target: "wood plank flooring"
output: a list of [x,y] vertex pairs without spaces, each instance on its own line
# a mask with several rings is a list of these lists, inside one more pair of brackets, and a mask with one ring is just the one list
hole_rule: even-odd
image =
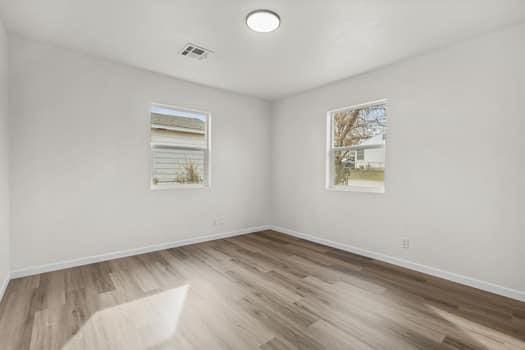
[[0,307],[0,350],[47,349],[264,349],[525,349],[525,304],[377,261],[270,231],[209,242],[18,279],[11,281]]

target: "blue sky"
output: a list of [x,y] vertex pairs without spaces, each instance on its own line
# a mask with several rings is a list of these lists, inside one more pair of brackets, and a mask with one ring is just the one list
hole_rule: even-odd
[[166,107],[156,105],[152,105],[150,112],[169,116],[175,116],[193,118],[199,119],[205,122],[207,120],[207,116],[203,113],[196,112],[180,109],[178,109]]

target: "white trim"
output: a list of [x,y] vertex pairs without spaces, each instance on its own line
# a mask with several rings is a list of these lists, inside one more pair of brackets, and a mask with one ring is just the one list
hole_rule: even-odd
[[70,260],[60,261],[42,265],[27,267],[15,270],[11,272],[11,278],[17,278],[29,276],[68,268],[81,266],[104,261],[131,256],[143,254],[172,248],[225,238],[237,236],[245,234],[268,230],[270,226],[262,225],[264,226],[253,227],[222,233],[214,234],[170,242],[163,243],[125,250],[112,252]]
[[0,301],[1,303],[4,296],[8,286],[9,282],[11,278],[10,273],[8,272],[4,280],[0,286]]
[[468,286],[485,291],[521,301],[525,303],[525,291],[516,290],[485,281],[428,266],[424,265],[404,259],[394,257],[380,253],[333,241],[317,237],[304,233],[281,227],[270,225],[270,229],[310,241],[371,258],[416,271]]
[[207,149],[206,147],[202,146],[191,145],[185,144],[170,143],[162,142],[151,142],[150,144],[152,148],[163,149],[169,148],[172,149],[178,149],[193,150],[206,151]]
[[350,109],[357,109],[369,107],[386,104],[388,103],[388,101],[385,97],[384,99],[381,99],[364,103],[334,109],[328,111],[327,113],[330,114]]
[[151,184],[151,185],[150,189],[154,191],[162,190],[183,189],[210,189],[210,187],[205,184],[183,184],[172,182],[174,183],[169,183],[165,183]]
[[205,171],[207,174],[206,183],[206,187],[211,188],[212,171],[211,173],[212,158],[212,116],[210,112],[207,113],[208,117],[206,125],[207,148],[206,152],[207,162],[205,162]]
[[384,194],[385,192],[385,187],[384,185],[376,186],[360,186],[356,185],[336,186],[335,185],[324,189],[328,191],[341,192],[356,192],[373,193]]
[[332,159],[332,137],[333,133],[332,112],[328,111],[326,121],[327,122],[326,131],[327,129],[326,138],[325,171],[325,189],[328,189],[332,187],[332,181],[331,177],[334,172],[333,164]]
[[160,129],[174,131],[179,131],[185,133],[201,134],[204,135],[205,131],[194,129],[179,127],[174,127],[160,124],[156,124],[152,123],[151,126],[154,129]]

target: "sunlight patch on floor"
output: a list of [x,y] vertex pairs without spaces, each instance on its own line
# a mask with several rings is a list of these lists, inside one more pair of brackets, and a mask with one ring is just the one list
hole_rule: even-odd
[[459,333],[462,333],[470,338],[476,343],[484,346],[489,349],[514,348],[518,348],[520,349],[525,348],[525,342],[510,335],[500,332],[495,329],[487,327],[481,324],[449,312],[432,305],[425,305],[432,311],[455,326]]
[[75,336],[71,338],[63,348],[64,350],[85,349],[145,349],[152,348],[167,341],[175,335],[188,292],[189,285],[186,285],[157,294],[132,301],[99,311],[90,317]]

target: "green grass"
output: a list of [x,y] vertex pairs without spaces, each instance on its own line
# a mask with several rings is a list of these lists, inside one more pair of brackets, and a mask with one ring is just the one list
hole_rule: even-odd
[[384,170],[372,170],[356,169],[352,169],[350,172],[350,180],[359,180],[374,181],[383,182],[384,180]]

